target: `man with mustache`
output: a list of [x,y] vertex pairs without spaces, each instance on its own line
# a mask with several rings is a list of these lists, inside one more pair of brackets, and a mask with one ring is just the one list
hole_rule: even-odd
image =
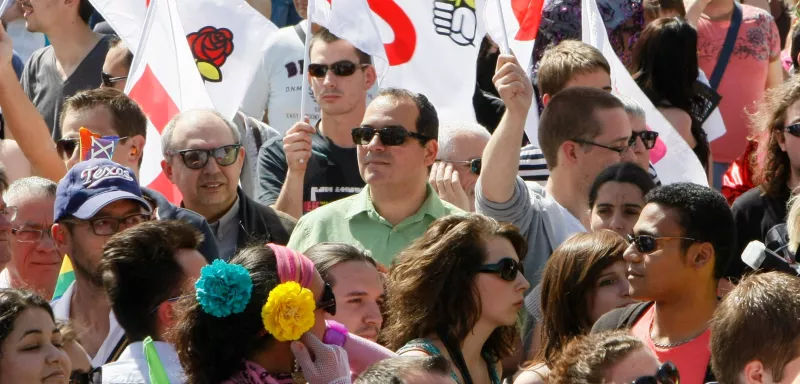
[[283,213],[258,203],[246,196],[238,184],[243,165],[244,153],[240,133],[234,124],[216,111],[208,110],[193,110],[178,114],[166,125],[161,138],[163,159],[161,163],[164,174],[180,191],[183,196],[182,206],[203,216],[209,223],[218,243],[220,259],[227,260],[233,256],[237,249],[254,242],[264,243],[268,242],[285,245],[288,241],[296,220]]
[[452,214],[464,214],[456,206],[441,200],[428,182],[429,170],[435,161],[438,151],[438,118],[435,108],[424,95],[397,88],[386,88],[369,104],[359,128],[352,129],[351,136],[357,147],[358,168],[367,185],[360,193],[337,201],[315,210],[301,218],[288,246],[302,253],[315,244],[328,241],[343,242],[368,250],[377,261],[388,266],[397,254],[422,235],[434,220]]
[[351,137],[352,128],[359,126],[366,110],[367,92],[376,80],[376,73],[369,55],[359,50],[349,43],[324,29],[315,34],[310,44],[308,78],[315,97],[322,110],[322,118],[316,125],[316,129],[310,125],[307,117],[288,130],[284,139],[263,147],[259,156],[259,171],[260,185],[256,195],[260,202],[299,219],[302,215],[330,202],[358,193],[365,185],[358,171],[355,145]]

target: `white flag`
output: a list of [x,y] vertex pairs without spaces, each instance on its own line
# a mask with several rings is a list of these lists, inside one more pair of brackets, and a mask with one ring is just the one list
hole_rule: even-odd
[[659,138],[655,146],[650,152],[650,157],[660,179],[664,184],[679,182],[691,182],[707,186],[708,180],[700,161],[686,142],[649,100],[632,78],[625,67],[617,56],[609,42],[606,30],[595,0],[582,0],[582,38],[583,42],[593,46],[602,52],[611,67],[612,86],[616,92],[634,98],[644,107],[646,114],[646,121],[649,128],[659,133]]

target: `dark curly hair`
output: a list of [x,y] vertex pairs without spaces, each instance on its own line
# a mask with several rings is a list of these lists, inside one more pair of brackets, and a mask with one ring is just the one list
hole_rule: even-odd
[[37,294],[25,290],[11,289],[0,289],[0,346],[12,331],[14,326],[15,321],[19,315],[29,308],[37,308],[45,310],[53,321],[55,321],[52,309],[47,301]]
[[258,351],[268,349],[274,342],[273,336],[263,331],[264,327],[261,316],[262,307],[266,302],[270,291],[280,283],[275,255],[269,247],[255,246],[243,250],[230,260],[231,264],[241,265],[247,269],[252,280],[253,286],[250,301],[243,312],[221,318],[205,313],[193,295],[184,297],[179,303],[180,318],[175,330],[176,350],[187,377],[187,384],[215,384],[228,379],[236,373],[244,369],[244,360],[250,358]]
[[[383,344],[393,350],[397,350],[410,340],[428,336],[444,328],[451,339],[462,341],[480,319],[480,297],[474,282],[477,270],[486,260],[485,241],[492,236],[504,237],[510,241],[521,261],[527,252],[526,241],[512,224],[501,224],[480,214],[446,216],[434,221],[422,237],[397,256],[390,271],[387,293],[387,325],[381,333]],[[484,345],[483,351],[498,360],[510,355],[518,335],[517,326],[504,326],[496,328]]]
[[785,134],[787,109],[793,104],[800,99],[800,78],[794,76],[778,87],[768,91],[757,113],[751,117],[751,126],[754,132],[751,138],[756,140],[758,144],[756,155],[750,160],[755,172],[755,182],[759,184],[762,194],[772,197],[779,196],[785,189],[791,173],[791,166],[788,154],[780,148],[780,137]]

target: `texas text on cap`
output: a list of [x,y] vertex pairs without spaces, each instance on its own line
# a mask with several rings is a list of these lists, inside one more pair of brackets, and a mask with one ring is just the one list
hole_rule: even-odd
[[118,200],[130,199],[138,202],[150,212],[151,208],[142,196],[141,190],[132,170],[107,159],[93,159],[77,163],[58,184],[54,210],[54,222],[58,222],[62,219],[70,215],[82,220],[88,220],[104,207]]

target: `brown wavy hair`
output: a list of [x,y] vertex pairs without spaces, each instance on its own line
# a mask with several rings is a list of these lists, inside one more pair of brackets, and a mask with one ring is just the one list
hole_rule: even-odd
[[557,360],[548,378],[549,384],[593,384],[605,382],[607,370],[638,349],[646,348],[643,342],[625,330],[619,330],[581,336],[574,339],[566,346],[563,353]]
[[[383,344],[395,351],[413,339],[426,337],[440,330],[446,331],[451,339],[463,341],[482,315],[480,297],[474,282],[478,269],[486,260],[485,240],[496,235],[508,239],[522,262],[527,250],[527,244],[517,228],[510,224],[503,224],[481,215],[470,214],[460,216],[452,215],[435,220],[422,236],[397,256],[390,270],[387,293],[387,325],[381,333]],[[517,326],[504,326],[496,328],[482,348],[497,361],[512,354],[514,341],[519,337]]]
[[786,123],[787,110],[792,104],[800,99],[800,79],[795,76],[779,86],[768,91],[757,113],[751,117],[751,125],[753,133],[750,139],[759,142],[755,157],[750,159],[754,172],[754,181],[759,184],[763,195],[776,196],[785,189],[791,173],[791,165],[787,153],[781,150],[779,143],[779,135],[783,134]]
[[545,265],[542,276],[540,305],[543,317],[542,330],[542,347],[539,351],[535,360],[541,361],[550,366],[556,356],[564,346],[577,336],[589,333],[593,324],[589,316],[589,299],[594,291],[597,278],[605,268],[623,259],[623,254],[628,245],[621,236],[609,229],[596,232],[576,234],[569,238],[556,249]]

